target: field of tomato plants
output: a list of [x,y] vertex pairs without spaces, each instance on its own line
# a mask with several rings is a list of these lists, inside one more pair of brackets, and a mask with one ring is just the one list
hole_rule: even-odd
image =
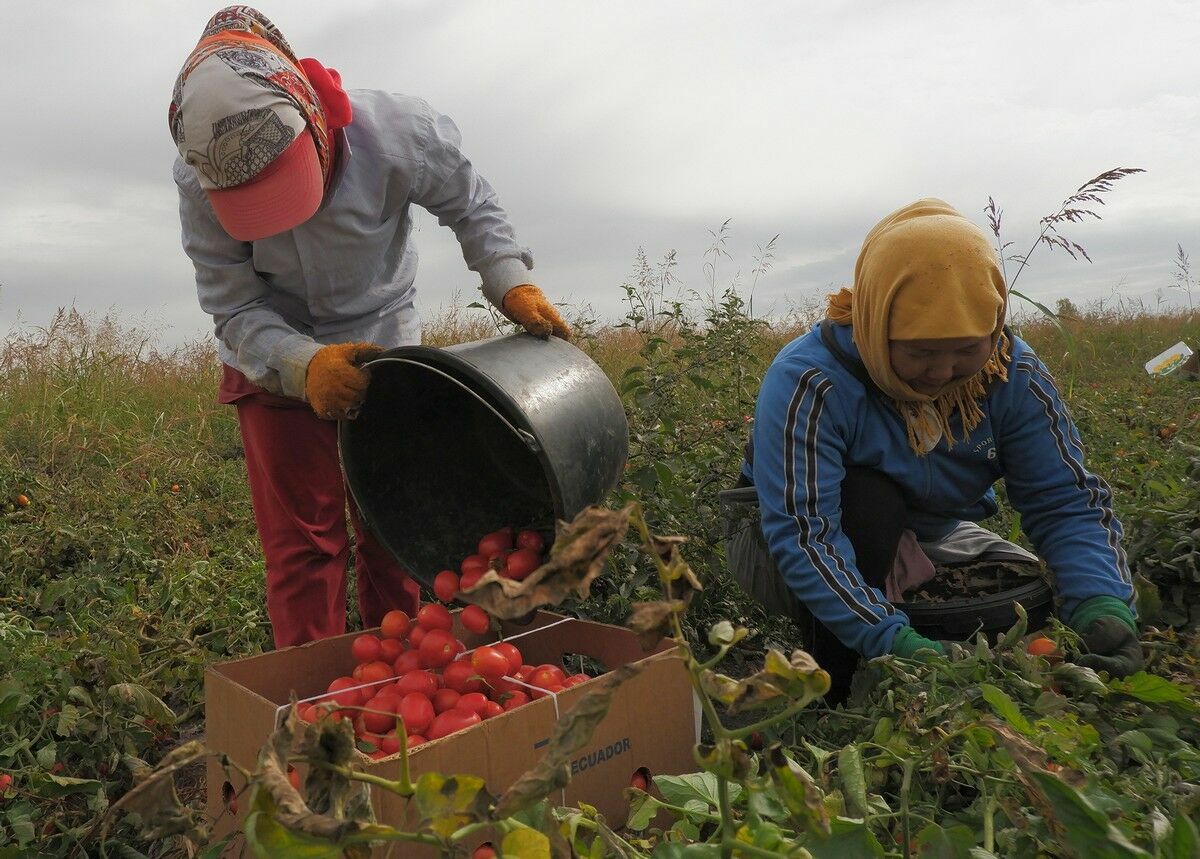
[[[734,481],[759,379],[772,355],[808,323],[803,312],[773,323],[753,318],[737,290],[674,294],[670,258],[657,266],[643,259],[627,287],[628,315],[621,327],[580,321],[581,345],[607,370],[627,405],[632,452],[624,483],[609,504],[615,510],[637,499],[646,520],[612,548],[588,598],[561,607],[586,618],[659,630],[689,643],[689,664],[706,705],[707,728],[695,775],[653,775],[631,787],[629,827],[614,830],[582,809],[554,809],[536,795],[545,782],[505,807],[506,855],[719,856],[882,856],[1197,856],[1200,813],[1200,509],[1200,382],[1146,377],[1141,362],[1177,340],[1200,341],[1200,322],[1191,316],[1099,307],[1061,317],[1072,339],[1048,321],[1030,318],[1020,328],[1056,374],[1087,445],[1091,466],[1111,482],[1139,578],[1147,672],[1116,682],[1071,665],[1074,635],[1054,623],[1046,632],[1066,660],[1027,654],[1025,629],[953,663],[923,667],[886,658],[872,664],[847,708],[822,707],[820,670],[793,652],[796,632],[747,601],[724,574],[715,494]],[[203,821],[202,772],[193,764],[203,739],[201,683],[205,665],[269,648],[259,556],[234,414],[214,401],[219,367],[208,345],[156,352],[152,335],[133,326],[69,314],[10,335],[0,348],[0,664],[0,856],[195,856]],[[158,805],[159,827],[146,838],[151,807],[132,815],[109,810],[162,763],[176,771],[178,799]],[[324,803],[360,787],[343,776],[345,728],[322,723],[307,748],[325,756]],[[281,758],[263,767],[262,821],[284,820],[296,801]],[[487,335],[486,319],[459,307],[430,327],[435,343]],[[1003,534],[1019,534],[1019,522],[1005,512],[989,525]],[[340,855],[341,846],[321,853],[313,843],[274,855]],[[392,787],[429,803],[431,786]],[[687,536],[685,544],[651,540],[651,534]],[[469,813],[487,816],[497,808],[478,801]],[[550,831],[543,844],[528,833]]]

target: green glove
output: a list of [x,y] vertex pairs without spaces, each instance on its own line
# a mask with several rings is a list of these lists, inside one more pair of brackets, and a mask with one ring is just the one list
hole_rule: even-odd
[[1098,671],[1105,671],[1112,677],[1124,677],[1144,669],[1145,660],[1137,635],[1135,622],[1132,613],[1126,604],[1117,598],[1109,596],[1100,596],[1084,601],[1071,616],[1071,624],[1081,635],[1082,641],[1088,652],[1077,659],[1077,664]]
[[894,655],[907,660],[919,659],[917,652],[923,650],[931,650],[940,655],[946,655],[946,649],[942,643],[926,638],[918,633],[910,626],[904,626],[899,629],[894,638],[890,652]]

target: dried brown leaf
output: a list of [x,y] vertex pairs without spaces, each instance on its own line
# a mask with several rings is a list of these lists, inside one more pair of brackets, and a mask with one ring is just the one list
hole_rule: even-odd
[[587,598],[591,583],[602,571],[609,552],[624,536],[628,529],[632,504],[618,511],[596,506],[585,508],[570,523],[558,522],[556,538],[547,561],[520,581],[503,578],[494,569],[487,572],[469,589],[460,592],[458,597],[482,607],[492,616],[503,619],[520,618],[541,607],[558,605],[569,597]]
[[727,706],[731,714],[760,707],[786,699],[790,701],[802,700],[806,703],[825,694],[830,687],[830,677],[806,651],[795,649],[789,658],[775,649],[768,649],[765,654],[764,667],[754,674],[739,680],[708,670],[701,674],[701,684],[708,694]]
[[[268,792],[275,807],[275,820],[284,828],[337,842],[370,826],[370,804],[361,802],[365,792],[362,787],[321,766],[321,761],[337,767],[349,764],[353,747],[353,733],[349,721],[328,719],[308,728],[297,718],[294,706],[260,752],[258,768],[255,779],[258,789]],[[296,731],[305,728],[302,751],[315,769],[307,783],[310,796],[316,796],[328,814],[318,812],[309,806],[292,785],[287,774],[288,758],[292,749]]]
[[652,650],[663,638],[671,636],[673,631],[671,619],[675,614],[683,612],[687,604],[682,600],[668,600],[664,601],[634,603],[632,613],[625,623],[627,627],[638,634],[640,644],[643,650]]
[[556,724],[545,754],[533,768],[521,776],[499,798],[494,813],[497,818],[509,817],[563,787],[569,779],[568,763],[571,757],[589,741],[596,727],[608,712],[613,694],[622,683],[639,672],[641,668],[635,664],[627,664],[593,682],[594,688],[585,695]]
[[1025,775],[1031,771],[1036,771],[1052,773],[1065,782],[1074,787],[1081,787],[1087,780],[1082,773],[1074,769],[1052,766],[1043,750],[1011,729],[1007,724],[986,717],[981,723],[994,733],[1017,766],[1019,778],[1033,791],[1037,788]]
[[145,769],[134,773],[135,786],[107,809],[103,818],[98,821],[101,841],[105,839],[114,814],[118,811],[139,815],[141,822],[141,834],[145,839],[156,841],[180,834],[202,844],[208,839],[208,828],[196,818],[196,812],[181,803],[175,788],[174,777],[176,772],[202,759],[211,752],[197,741],[190,741],[170,751],[154,769]]

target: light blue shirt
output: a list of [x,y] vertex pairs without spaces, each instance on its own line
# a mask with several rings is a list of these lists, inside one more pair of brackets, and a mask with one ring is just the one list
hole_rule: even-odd
[[418,254],[410,238],[412,228],[411,203],[425,208],[456,233],[467,267],[481,276],[483,295],[499,309],[509,288],[530,282],[531,253],[519,243],[494,190],[460,150],[461,135],[453,122],[420,99],[377,91],[352,91],[353,122],[342,131],[339,163],[322,207],[312,218],[290,231],[255,242],[236,241],[222,229],[192,168],[177,158],[173,174],[179,190],[183,248],[194,264],[200,305],[214,320],[221,360],[241,370],[250,381],[274,393],[303,399],[307,364],[323,344],[369,341],[388,348],[420,342],[420,321],[414,303]]

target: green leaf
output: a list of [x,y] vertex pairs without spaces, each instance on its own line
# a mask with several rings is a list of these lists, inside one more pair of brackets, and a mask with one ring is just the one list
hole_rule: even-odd
[[625,827],[634,831],[641,831],[646,829],[654,818],[662,805],[656,798],[645,792],[634,788],[625,788],[625,794],[628,798],[629,806],[629,815]]
[[[831,830],[822,792],[805,770],[791,762],[777,744],[770,751],[770,775],[780,800],[784,803],[792,820],[800,831],[829,835]],[[863,801],[865,807],[865,782]],[[859,764],[861,771],[861,758]]]
[[57,760],[57,744],[52,742],[38,749],[35,757],[38,764],[45,769],[49,769]]
[[[32,842],[36,833],[30,814],[27,810],[12,810],[7,813],[6,817],[14,835],[22,847]],[[21,851],[18,856],[28,855]]]
[[241,833],[233,832],[218,840],[208,845],[197,855],[196,859],[221,859],[224,853],[225,847]]
[[971,850],[975,845],[976,840],[974,834],[965,826],[955,826],[945,829],[935,824],[930,824],[919,832],[916,840],[919,857],[933,859],[971,859]]
[[38,794],[42,796],[55,798],[77,793],[91,793],[97,790],[103,790],[103,785],[100,781],[92,779],[84,779],[47,774],[43,780],[39,777],[35,788]]
[[58,716],[57,724],[55,730],[56,735],[63,737],[70,736],[74,733],[79,723],[81,714],[79,708],[70,704],[64,704]]
[[1028,626],[1028,618],[1026,610],[1019,602],[1014,601],[1013,606],[1018,619],[1014,624],[1000,639],[997,644],[997,649],[1011,649],[1017,646],[1026,633]]
[[866,818],[868,811],[867,791],[861,752],[857,746],[851,745],[843,748],[838,755],[838,772],[842,782],[844,797],[848,816],[858,818]]
[[[653,775],[654,785],[662,795],[665,802],[672,805],[686,806],[689,801],[702,803],[706,811],[711,811],[719,806],[717,777],[711,773],[704,772],[677,776],[665,775]],[[732,782],[729,786],[730,801],[735,801],[741,796],[742,786]]]
[[660,842],[655,847],[651,855],[653,859],[717,859],[722,855],[719,846],[712,844],[691,844],[685,845],[674,842]]
[[1018,705],[1002,690],[990,684],[982,683],[979,687],[984,698],[1001,717],[1010,725],[1022,733],[1028,735],[1032,733],[1032,727],[1020,711]]
[[1126,678],[1111,680],[1107,687],[1111,690],[1134,698],[1145,703],[1174,705],[1189,711],[1197,711],[1197,705],[1192,701],[1188,691],[1181,686],[1167,679],[1141,671]]
[[1200,836],[1195,825],[1186,817],[1181,816],[1176,819],[1169,835],[1160,845],[1161,859],[1193,859],[1200,854]]
[[1054,680],[1060,683],[1066,692],[1088,692],[1103,696],[1109,694],[1109,688],[1094,670],[1086,667],[1064,662],[1054,667],[1051,673]]
[[510,831],[503,839],[500,852],[504,856],[520,857],[520,859],[551,859],[550,841],[545,835],[532,829],[523,828]]
[[22,685],[14,680],[2,680],[0,684],[0,720],[6,720],[22,706],[27,700]]
[[138,713],[147,718],[152,718],[165,725],[175,724],[176,717],[172,710],[158,697],[141,685],[129,683],[120,683],[109,687],[108,691],[110,696],[119,701],[131,704]]
[[1150,854],[1128,841],[1120,831],[1112,825],[1106,814],[1075,789],[1055,776],[1045,772],[1031,771],[1027,773],[1050,804],[1062,836],[1078,855],[1093,859],[1150,859]]
[[884,849],[865,823],[860,820],[849,820],[841,817],[831,820],[831,835],[826,838],[811,836],[805,839],[804,846],[815,859],[876,859],[885,855]]
[[244,825],[244,831],[247,844],[254,850],[255,854],[263,859],[340,859],[344,849],[336,844],[285,828],[266,811],[256,810],[248,815]]

